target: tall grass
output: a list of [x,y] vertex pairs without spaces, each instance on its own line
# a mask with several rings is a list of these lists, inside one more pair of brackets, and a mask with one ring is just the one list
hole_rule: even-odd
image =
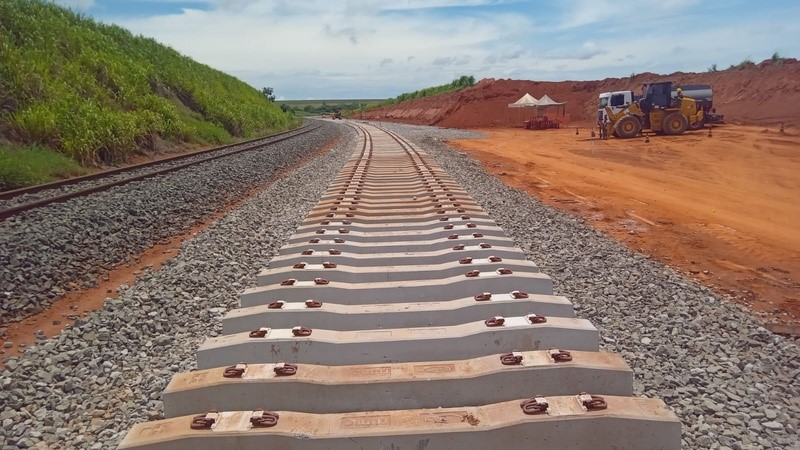
[[262,96],[257,90],[233,77],[196,62],[149,38],[134,35],[120,27],[98,23],[91,19],[42,0],[0,0],[0,133],[13,142],[52,148],[86,165],[121,161],[153,140],[154,135],[172,141],[221,142],[289,128],[295,124],[296,119]]
[[71,159],[50,149],[33,147],[11,149],[0,146],[0,191],[7,190],[44,183],[67,177],[86,174],[87,170]]

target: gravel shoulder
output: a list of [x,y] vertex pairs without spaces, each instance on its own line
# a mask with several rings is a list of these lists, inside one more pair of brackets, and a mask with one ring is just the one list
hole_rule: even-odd
[[450,139],[481,138],[479,134],[455,130],[384,123],[385,127],[398,132],[417,144],[469,192],[486,211],[544,272],[553,278],[556,294],[567,296],[575,305],[578,315],[591,321],[601,331],[601,348],[624,356],[635,373],[634,391],[638,395],[661,398],[683,419],[683,449],[800,449],[800,347],[796,341],[769,332],[739,306],[720,298],[708,289],[685,278],[670,268],[634,252],[594,229],[582,220],[543,204],[535,198],[505,185],[497,178],[486,173],[478,162],[442,143]]
[[333,140],[339,133],[336,126],[329,123],[314,132],[258,150],[245,152],[183,169],[175,172],[116,187],[107,191],[34,210],[0,222],[0,336],[3,323],[24,318],[41,311],[66,292],[94,286],[106,271],[130,259],[155,244],[189,229],[258,185],[269,181],[277,175],[299,163],[310,150]]

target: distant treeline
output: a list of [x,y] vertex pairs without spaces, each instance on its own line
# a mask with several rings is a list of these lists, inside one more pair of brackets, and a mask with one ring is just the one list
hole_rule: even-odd
[[285,111],[290,112],[298,116],[326,115],[365,108],[372,104],[378,103],[384,101],[381,99],[348,99],[346,100],[298,100],[278,101],[281,108]]
[[453,80],[451,83],[430,87],[407,93],[400,94],[396,97],[385,100],[381,102],[368,105],[363,108],[359,108],[358,111],[366,111],[388,106],[411,100],[460,90],[474,85],[476,81],[474,76],[467,76],[465,75]]

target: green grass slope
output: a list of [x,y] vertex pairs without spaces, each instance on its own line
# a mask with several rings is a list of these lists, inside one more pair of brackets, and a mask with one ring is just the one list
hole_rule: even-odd
[[221,143],[289,128],[297,123],[294,116],[286,113],[255,89],[231,76],[194,61],[151,39],[135,35],[117,26],[101,24],[81,15],[41,0],[1,0],[0,8],[0,151],[8,153],[23,147],[29,149],[40,147],[52,149],[84,165],[121,162],[135,152],[153,151],[159,141]]

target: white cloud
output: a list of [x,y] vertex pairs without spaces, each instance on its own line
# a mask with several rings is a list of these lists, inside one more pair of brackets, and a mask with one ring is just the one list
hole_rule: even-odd
[[[178,13],[144,18],[112,20],[136,33],[151,36],[200,61],[241,78],[256,87],[273,86],[277,95],[289,98],[384,97],[452,80],[465,73],[480,77],[517,77],[535,79],[583,79],[623,76],[644,71],[702,70],[714,63],[724,67],[749,55],[767,57],[776,50],[789,57],[800,54],[800,25],[741,16],[738,23],[709,23],[702,14],[712,15],[719,5],[698,4],[698,0],[574,0],[555,3],[558,13],[546,17],[530,12],[530,2],[517,2],[520,13],[488,13],[485,7],[462,10],[457,14],[439,8],[489,5],[502,2],[489,0],[400,0],[392,2],[377,0],[309,0],[301,2],[288,0],[165,0],[174,3],[187,3],[187,8]],[[206,2],[208,9],[189,9],[189,3]],[[68,3],[89,2],[93,0],[64,0]],[[800,13],[795,6],[784,14]]]

